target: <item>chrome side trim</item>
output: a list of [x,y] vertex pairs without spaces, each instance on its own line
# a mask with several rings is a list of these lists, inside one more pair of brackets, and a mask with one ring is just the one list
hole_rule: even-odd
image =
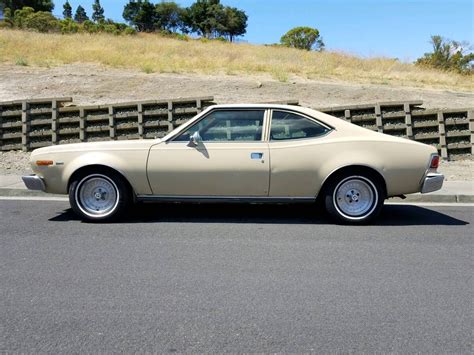
[[439,190],[441,189],[444,181],[444,175],[439,173],[429,173],[425,178],[424,182],[422,186],[421,193],[427,193]]
[[311,203],[316,201],[316,197],[255,197],[251,196],[245,197],[223,196],[179,196],[157,195],[138,195],[136,200],[144,202],[155,202],[188,203],[260,203]]
[[26,187],[30,190],[45,191],[46,187],[44,182],[42,178],[41,178],[36,175],[31,175],[29,176],[23,176],[22,179]]

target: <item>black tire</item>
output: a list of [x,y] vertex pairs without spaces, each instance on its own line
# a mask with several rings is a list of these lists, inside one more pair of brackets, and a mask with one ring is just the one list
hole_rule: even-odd
[[374,220],[380,213],[385,199],[385,195],[382,183],[378,178],[371,174],[364,172],[362,173],[344,173],[331,178],[324,190],[323,194],[325,207],[330,216],[337,222],[343,224],[366,224]]
[[115,221],[124,215],[132,200],[131,192],[129,187],[125,180],[117,173],[106,171],[95,172],[89,171],[75,177],[69,188],[69,198],[70,204],[73,210],[83,221],[94,222],[108,222]]

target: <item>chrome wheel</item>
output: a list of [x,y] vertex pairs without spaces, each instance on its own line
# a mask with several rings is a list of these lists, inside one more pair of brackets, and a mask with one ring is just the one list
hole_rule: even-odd
[[334,190],[333,197],[333,203],[338,212],[347,219],[356,220],[363,219],[374,211],[378,202],[378,195],[377,190],[372,182],[366,178],[361,176],[351,176],[341,181]]
[[78,206],[81,211],[88,216],[94,218],[102,218],[107,216],[114,212],[119,203],[119,190],[113,180],[104,175],[95,174],[84,177],[78,184],[75,193],[75,197]]

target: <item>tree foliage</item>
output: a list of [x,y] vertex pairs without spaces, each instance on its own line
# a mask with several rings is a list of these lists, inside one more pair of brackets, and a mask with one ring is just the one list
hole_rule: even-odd
[[57,19],[52,13],[45,11],[36,11],[30,7],[25,7],[15,11],[13,16],[10,9],[6,9],[5,13],[5,20],[0,23],[5,28],[10,27],[27,30],[32,30],[40,32],[60,32],[64,34],[75,33],[108,33],[116,35],[124,34],[129,35],[137,33],[134,29],[122,23],[117,23],[111,20],[102,20],[96,23],[88,20],[87,15],[82,7],[79,7],[74,20],[70,17],[68,11],[63,12],[65,19],[61,20]]
[[29,7],[34,9],[36,11],[44,11],[51,12],[54,8],[54,4],[52,0],[1,0],[4,4],[4,8],[9,8],[13,14],[16,10],[20,10],[25,7]]
[[163,31],[171,32],[175,32],[179,29],[183,29],[183,15],[184,9],[174,2],[164,1],[155,5],[155,23],[156,27]]
[[282,36],[280,41],[282,45],[289,47],[307,50],[312,50],[312,49],[320,51],[324,49],[324,44],[322,39],[320,36],[319,30],[309,27],[297,27],[290,30],[284,35]]
[[15,11],[12,21],[13,26],[17,28],[35,30],[39,32],[47,32],[57,30],[59,25],[57,19],[49,12],[45,11],[41,11],[35,12],[33,8],[29,7],[25,7]]
[[72,8],[69,2],[70,1],[66,1],[63,6],[63,16],[65,19],[72,18]]
[[156,26],[155,24],[156,20],[155,10],[155,6],[147,0],[132,0],[125,5],[123,13],[123,18],[132,25],[135,26],[138,31],[143,32],[151,32],[155,30]]
[[83,23],[85,21],[89,20],[89,18],[84,8],[80,5],[79,5],[76,10],[74,17],[74,20],[79,23]]
[[431,43],[433,47],[433,52],[425,53],[423,57],[419,58],[416,62],[417,65],[425,66],[439,69],[447,71],[454,71],[465,74],[474,72],[474,53],[470,52],[469,44],[446,39],[438,35],[431,36]]
[[31,7],[25,7],[21,9],[17,9],[14,13],[13,20],[13,25],[18,28],[22,29],[26,29],[26,24],[28,17],[34,14],[35,10]]
[[44,33],[57,30],[59,26],[59,21],[49,12],[43,11],[39,11],[32,14],[25,19],[24,24],[25,28],[38,31]]
[[139,31],[149,32],[156,31],[162,31],[170,33],[175,33],[179,31],[183,33],[188,33],[193,32],[204,38],[213,38],[226,37],[232,42],[236,36],[240,36],[246,33],[247,23],[248,18],[245,12],[234,7],[230,7],[222,5],[219,0],[198,0],[187,8],[183,8],[173,1],[163,1],[153,6],[148,0],[131,0],[124,6],[123,16],[125,20]]
[[244,35],[246,33],[247,23],[248,18],[245,12],[234,7],[224,7],[225,14],[224,18],[225,24],[223,34],[229,37],[230,42],[233,42],[235,37]]
[[105,19],[104,12],[104,8],[101,6],[100,1],[101,0],[95,0],[92,6],[93,12],[92,17],[93,21],[98,22],[104,21]]
[[224,11],[224,6],[220,4],[220,0],[198,0],[188,8],[186,12],[186,23],[192,31],[197,33],[201,36],[207,38],[217,37],[221,33],[224,28],[224,24],[223,24],[225,16]]

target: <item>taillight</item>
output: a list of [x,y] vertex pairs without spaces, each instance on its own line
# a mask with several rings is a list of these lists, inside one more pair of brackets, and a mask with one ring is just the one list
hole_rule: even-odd
[[432,169],[436,169],[438,168],[440,159],[438,155],[433,155],[431,159],[431,161],[430,168]]

